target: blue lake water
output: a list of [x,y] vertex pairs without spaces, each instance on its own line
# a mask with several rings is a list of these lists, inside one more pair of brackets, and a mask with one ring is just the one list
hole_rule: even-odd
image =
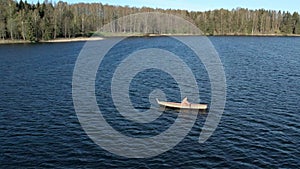
[[[0,45],[0,54],[0,167],[30,167],[107,168],[241,168],[299,168],[300,162],[300,38],[288,37],[209,37],[219,55],[224,67],[226,76],[227,94],[226,106],[218,128],[204,144],[198,144],[199,133],[207,115],[199,115],[195,124],[189,133],[179,144],[169,151],[152,158],[140,159],[129,159],[115,155],[101,148],[91,140],[81,127],[75,112],[72,97],[72,75],[77,58],[85,42],[60,43]],[[149,125],[145,124],[141,125],[124,119],[116,112],[110,99],[110,83],[108,79],[122,57],[115,56],[113,52],[104,62],[96,78],[96,87],[97,103],[102,104],[103,115],[114,128],[127,136],[138,137],[146,137],[156,135],[170,127],[177,116],[176,112],[166,112],[158,119]],[[158,88],[164,90],[169,101],[179,101],[178,89],[172,77],[153,69],[143,73],[138,74],[132,82],[130,89],[133,106],[142,111],[147,110],[150,106],[149,95],[153,89]],[[202,84],[201,93],[201,101],[209,103],[211,97],[209,91],[210,86],[204,67],[194,61],[192,57],[186,57],[187,61],[192,70],[204,70],[196,73],[196,81]],[[164,44],[164,36],[154,38],[132,38],[123,43],[135,43],[143,46],[144,41],[150,41],[159,46],[173,47],[175,52],[187,55],[187,51],[177,50],[176,43]],[[132,48],[121,48],[116,54],[131,52]]]

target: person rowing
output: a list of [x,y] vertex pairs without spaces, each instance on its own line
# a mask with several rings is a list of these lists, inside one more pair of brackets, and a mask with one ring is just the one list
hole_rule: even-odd
[[181,104],[184,106],[191,106],[191,105],[190,101],[189,103],[186,96],[182,101]]

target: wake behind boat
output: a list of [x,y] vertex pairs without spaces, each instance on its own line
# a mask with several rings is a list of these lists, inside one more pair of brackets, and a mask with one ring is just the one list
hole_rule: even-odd
[[157,103],[161,106],[163,106],[171,108],[185,109],[198,110],[206,110],[207,108],[207,104],[197,104],[188,102],[187,97],[183,99],[181,103],[171,102],[160,101],[157,99],[156,98]]

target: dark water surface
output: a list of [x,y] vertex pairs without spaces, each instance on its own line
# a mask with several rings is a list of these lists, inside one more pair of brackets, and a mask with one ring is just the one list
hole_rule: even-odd
[[[300,38],[287,37],[212,37],[211,40],[219,54],[225,69],[227,81],[227,98],[226,107],[220,123],[213,135],[203,144],[198,143],[199,134],[204,121],[205,115],[200,115],[191,131],[186,138],[171,150],[153,158],[143,159],[129,159],[112,154],[104,150],[93,142],[85,133],[80,125],[73,106],[72,93],[72,76],[76,60],[84,44],[83,42],[47,44],[34,44],[0,45],[0,54],[0,167],[37,167],[124,168],[248,168],[299,168],[300,162]],[[150,106],[148,96],[154,88],[161,88],[167,94],[167,98],[172,101],[178,101],[178,89],[169,74],[160,74],[155,70],[151,70],[146,74],[138,74],[132,83],[130,90],[135,95],[131,98],[134,106],[142,111]],[[109,107],[113,107],[108,99],[104,115],[113,127],[128,136],[144,137],[156,135],[165,130],[176,120],[176,113],[166,113],[151,125],[137,125],[123,119]],[[103,88],[109,90],[110,83],[98,75],[96,81],[96,92],[98,104],[111,96]],[[197,82],[202,82],[202,93],[210,88],[205,71],[196,73]],[[105,60],[104,69],[98,72],[107,70],[108,77],[112,72],[115,65],[117,58],[109,58]],[[200,101],[210,103],[210,94],[204,92]],[[157,44],[163,41],[158,38],[147,38]],[[142,44],[144,40],[139,38],[129,40]],[[187,60],[194,64],[191,69],[199,65],[187,56]],[[121,48],[126,51],[132,49]]]

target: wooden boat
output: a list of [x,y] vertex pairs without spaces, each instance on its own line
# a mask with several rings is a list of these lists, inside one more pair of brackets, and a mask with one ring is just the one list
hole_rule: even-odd
[[163,106],[171,108],[183,109],[200,110],[206,110],[207,108],[207,104],[200,104],[190,103],[187,101],[187,97],[183,99],[181,103],[170,102],[160,101],[157,99],[156,98],[157,103],[161,106]]

